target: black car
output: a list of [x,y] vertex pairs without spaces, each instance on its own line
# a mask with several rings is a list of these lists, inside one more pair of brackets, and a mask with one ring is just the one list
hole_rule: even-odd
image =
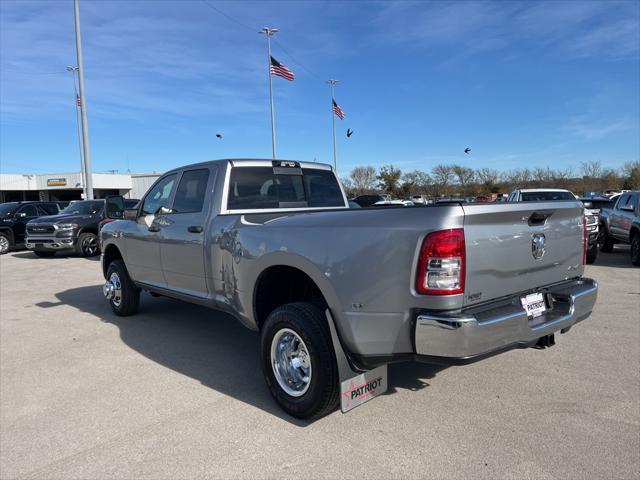
[[6,254],[12,247],[21,246],[25,243],[25,234],[26,224],[30,221],[39,217],[53,215],[57,214],[60,209],[56,202],[21,201],[22,202],[9,202],[0,204],[0,254]]
[[380,201],[384,201],[388,199],[384,196],[375,194],[373,195],[361,195],[356,197],[350,200],[356,203],[362,207],[369,207]]

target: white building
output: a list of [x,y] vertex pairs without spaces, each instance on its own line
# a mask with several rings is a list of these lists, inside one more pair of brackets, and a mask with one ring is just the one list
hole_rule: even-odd
[[[0,173],[0,202],[27,200],[54,201],[65,201],[81,199],[83,190],[81,173],[76,172],[71,173],[31,174],[10,174]],[[103,198],[108,195],[122,195],[128,198],[141,198],[151,185],[161,174],[157,173],[139,174],[112,174],[92,173],[94,198]]]

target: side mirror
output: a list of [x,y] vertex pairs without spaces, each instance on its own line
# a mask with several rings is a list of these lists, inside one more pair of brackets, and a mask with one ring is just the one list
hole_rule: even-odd
[[16,218],[25,218],[27,217],[27,213],[25,212],[21,212],[16,215]]
[[125,209],[124,214],[124,219],[127,220],[133,220],[133,221],[137,220],[138,214],[138,209],[136,208],[128,208],[130,209]]
[[620,207],[620,210],[627,211],[634,211],[634,206],[632,205],[625,205]]
[[110,219],[116,220],[124,218],[125,208],[124,198],[121,196],[107,196],[105,200],[106,204],[105,209],[105,216]]

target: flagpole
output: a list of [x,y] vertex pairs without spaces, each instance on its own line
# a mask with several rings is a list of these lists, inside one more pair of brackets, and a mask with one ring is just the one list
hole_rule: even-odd
[[340,81],[333,79],[329,79],[326,83],[330,84],[331,94],[331,112],[332,118],[333,140],[333,151],[334,169],[337,173],[337,157],[336,142],[335,113],[333,109],[333,102],[335,101],[334,94],[334,86]]
[[73,74],[74,86],[74,90],[75,96],[74,101],[76,109],[76,114],[77,130],[79,149],[80,153],[81,167],[81,176],[83,188],[84,198],[87,199],[87,185],[84,160],[82,146],[81,121],[80,114],[80,97],[78,93],[76,78],[76,73],[79,67],[67,66],[66,69]]
[[79,5],[78,0],[74,0],[74,16],[75,22],[76,44],[78,75],[78,82],[80,101],[83,144],[83,154],[86,183],[86,188],[87,192],[85,200],[92,200],[94,197],[93,193],[92,172],[89,149],[88,127],[86,109],[86,103],[84,87],[84,75],[80,26]]
[[263,27],[258,33],[265,34],[267,38],[268,50],[268,65],[269,87],[271,122],[272,150],[272,157],[275,161],[276,157],[276,141],[275,128],[274,105],[272,84],[271,65],[271,48],[270,37],[279,30],[276,28]]

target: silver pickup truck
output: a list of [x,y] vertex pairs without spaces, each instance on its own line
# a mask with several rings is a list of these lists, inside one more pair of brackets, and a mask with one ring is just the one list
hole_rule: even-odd
[[[141,290],[226,311],[261,336],[261,359],[265,380],[276,401],[290,414],[304,419],[330,412],[341,399],[344,359],[353,373],[372,371],[394,361],[411,360],[448,364],[466,363],[516,347],[553,345],[555,331],[565,332],[589,316],[596,300],[597,282],[584,277],[586,233],[582,203],[573,201],[351,209],[331,166],[315,163],[261,160],[218,160],[175,169],[160,177],[134,210],[125,210],[122,197],[107,198],[107,216],[121,220],[106,224],[101,231],[103,291],[116,315],[127,316],[137,312]],[[351,398],[364,399],[387,379],[377,378],[359,386],[351,382]]]

